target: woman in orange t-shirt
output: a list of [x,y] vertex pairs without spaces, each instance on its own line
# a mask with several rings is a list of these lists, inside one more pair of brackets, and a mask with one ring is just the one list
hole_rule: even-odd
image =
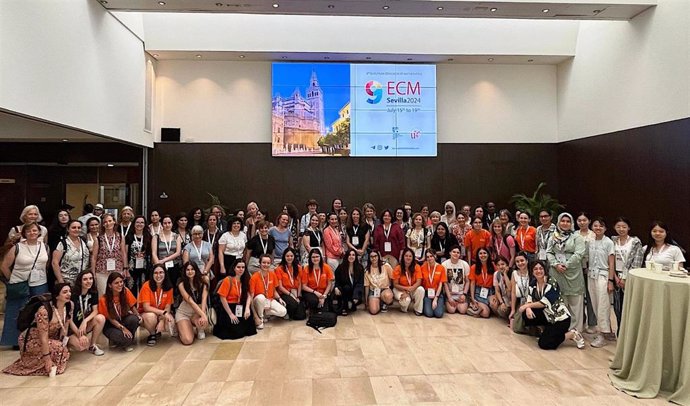
[[163,331],[168,330],[172,336],[174,333],[175,320],[171,313],[171,308],[173,301],[173,289],[172,284],[166,276],[164,264],[158,264],[154,266],[148,281],[143,284],[138,297],[139,305],[138,310],[141,314],[144,327],[148,330],[149,334],[147,341],[147,346],[154,346]]
[[490,308],[489,304],[493,299],[495,293],[494,282],[494,274],[495,270],[494,265],[490,259],[488,248],[479,248],[476,253],[477,262],[471,266],[469,275],[470,287],[470,304],[467,313],[473,316],[487,318],[490,316]]
[[474,264],[478,259],[472,256],[476,253],[479,248],[485,248],[490,246],[491,236],[490,232],[482,228],[483,222],[482,218],[476,216],[472,221],[472,229],[465,234],[464,241],[468,258],[467,261],[470,264]]
[[277,289],[281,298],[285,303],[288,315],[291,320],[304,320],[306,316],[304,305],[301,300],[301,282],[300,278],[302,269],[297,260],[297,251],[292,248],[287,248],[283,253],[280,265],[275,269],[275,273],[278,278],[279,282]]
[[521,212],[518,217],[519,226],[516,231],[515,239],[519,247],[519,251],[523,251],[527,256],[528,262],[532,262],[535,258],[535,254],[537,250],[536,245],[536,228],[530,225],[530,215],[526,212]]
[[326,264],[320,250],[314,248],[309,253],[309,261],[307,266],[303,268],[301,278],[302,294],[302,298],[307,308],[313,311],[328,311],[330,307],[328,297],[332,290],[334,285],[334,273],[330,266]]
[[129,289],[124,286],[124,280],[122,275],[118,272],[113,272],[108,275],[106,285],[105,294],[100,298],[98,307],[99,313],[106,317],[106,323],[104,327],[103,333],[109,340],[110,344],[124,349],[128,352],[133,350],[133,346],[135,342],[136,331],[142,319],[137,312],[136,299]]
[[247,336],[251,336],[257,333],[256,327],[251,312],[251,297],[249,294],[249,284],[250,278],[249,274],[246,270],[246,264],[241,257],[234,261],[230,269],[227,269],[228,276],[220,282],[217,292],[221,303],[216,307],[217,321],[213,329],[213,334],[220,339],[238,339]]
[[436,263],[436,251],[430,247],[425,254],[425,263],[421,266],[422,278],[422,285],[425,290],[425,295],[423,303],[423,312],[426,317],[434,317],[439,318],[443,317],[445,306],[445,299],[443,295],[443,287],[447,280],[446,270],[441,264]]

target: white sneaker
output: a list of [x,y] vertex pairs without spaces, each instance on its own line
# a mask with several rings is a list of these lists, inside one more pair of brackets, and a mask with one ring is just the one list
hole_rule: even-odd
[[590,345],[595,348],[600,348],[606,345],[607,343],[603,335],[600,334],[596,336],[596,337],[591,343]]
[[100,356],[104,355],[104,351],[99,348],[96,344],[93,344],[89,349],[89,351],[93,353],[96,356]]
[[197,334],[197,338],[200,340],[204,340],[206,336],[205,335],[205,331],[203,329],[199,329]]
[[264,322],[262,321],[261,320],[260,324],[259,324],[255,327],[259,330],[262,330],[264,327]]
[[573,340],[576,344],[578,349],[584,349],[585,345],[585,341],[583,337],[579,331],[575,329],[570,330],[574,333]]

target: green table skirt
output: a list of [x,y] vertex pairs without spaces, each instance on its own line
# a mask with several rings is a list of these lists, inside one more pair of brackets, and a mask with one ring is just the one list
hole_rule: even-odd
[[637,269],[630,272],[626,283],[622,322],[615,356],[610,366],[609,376],[613,385],[626,393],[639,398],[653,398],[662,393],[671,402],[690,406],[690,278],[676,278],[663,274],[658,274],[642,269]]

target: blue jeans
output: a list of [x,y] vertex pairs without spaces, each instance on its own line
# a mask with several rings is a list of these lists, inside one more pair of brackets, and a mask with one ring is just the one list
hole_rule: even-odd
[[436,310],[432,309],[432,303],[433,299],[428,298],[430,297],[425,296],[423,302],[423,314],[427,317],[431,317],[442,318],[445,310],[445,298],[442,296],[438,297],[437,305]]
[[7,346],[18,346],[18,338],[20,333],[17,327],[17,319],[21,308],[28,302],[30,297],[49,292],[47,283],[42,285],[29,288],[30,293],[28,297],[23,298],[7,300],[6,303],[4,323],[2,335],[0,339],[0,345]]

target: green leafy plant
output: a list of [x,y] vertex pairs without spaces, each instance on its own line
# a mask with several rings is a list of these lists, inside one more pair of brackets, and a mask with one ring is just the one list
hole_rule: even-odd
[[210,215],[211,208],[210,210],[211,207],[216,205],[222,207],[225,213],[230,213],[230,208],[222,203],[219,197],[219,196],[213,194],[207,191],[207,195],[209,195],[211,203],[210,202],[209,208],[205,209],[204,210],[206,216]]
[[529,213],[531,217],[536,217],[541,210],[546,210],[553,214],[556,214],[562,211],[565,207],[565,205],[559,203],[558,200],[542,192],[547,183],[541,182],[537,187],[531,197],[524,194],[514,194],[509,202],[518,210]]

